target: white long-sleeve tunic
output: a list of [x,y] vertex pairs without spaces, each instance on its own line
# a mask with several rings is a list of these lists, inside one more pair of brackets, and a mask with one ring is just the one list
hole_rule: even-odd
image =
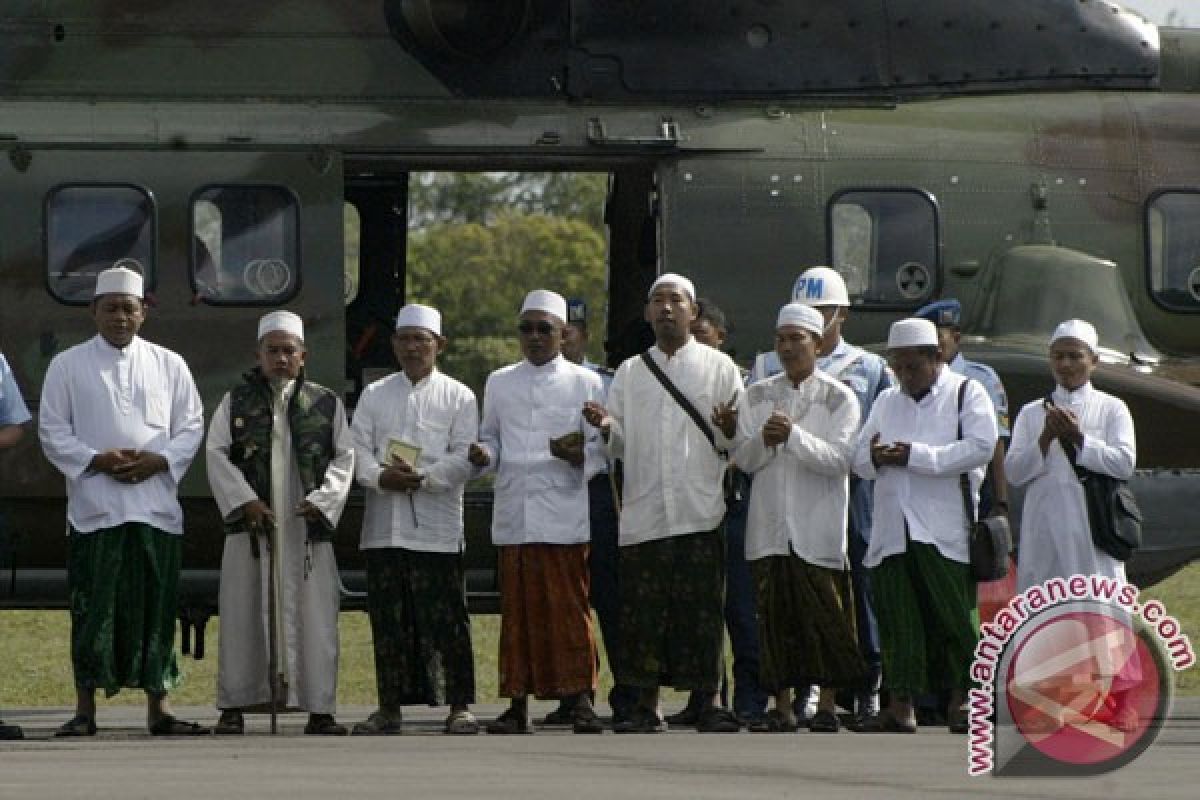
[[[583,421],[582,411],[585,401],[603,403],[605,391],[599,374],[571,362],[560,356],[539,367],[526,360],[494,371],[486,382],[480,436],[481,444],[490,456],[489,468],[496,471],[492,535],[493,543],[501,546],[531,543],[578,544],[591,540],[587,481],[603,467],[603,450],[598,431]],[[549,440],[575,431],[585,435],[585,462],[578,468],[551,454]]]
[[[744,554],[748,561],[791,552],[805,561],[825,568],[840,569],[845,565],[849,471],[859,425],[858,403],[853,392],[838,380],[816,370],[796,388],[784,372],[748,387],[745,408],[739,416],[739,428],[745,440],[736,451],[735,462],[745,471],[754,474],[754,487],[750,497]],[[782,411],[793,420],[789,439],[782,445],[767,448],[762,437],[762,427],[774,411]]]
[[[46,373],[39,410],[39,435],[46,458],[66,477],[68,523],[81,533],[88,533],[138,521],[171,534],[183,534],[183,514],[178,498],[178,486],[196,454],[204,435],[202,403],[187,365],[180,355],[135,336],[126,348],[116,348],[98,335],[53,357]],[[169,468],[139,483],[127,484],[88,468],[95,455],[114,449],[130,449],[163,455]]]
[[[1037,442],[1046,420],[1043,398],[1024,405],[1018,417],[1004,465],[1008,480],[1015,486],[1026,486],[1022,515],[1019,560],[1017,574],[1019,591],[1057,576],[1066,577],[1076,574],[1096,574],[1124,578],[1124,565],[1093,545],[1083,489],[1058,440],[1052,441],[1044,457]],[[1133,420],[1123,400],[1097,390],[1089,383],[1071,393],[1058,386],[1052,396],[1055,404],[1076,413],[1084,436],[1084,445],[1077,455],[1077,463],[1092,471],[1127,480],[1132,476],[1137,458]]]
[[[912,541],[933,544],[944,558],[968,564],[967,520],[958,477],[964,472],[969,474],[973,506],[978,506],[978,489],[998,438],[995,411],[985,389],[977,381],[968,382],[960,415],[957,407],[958,388],[965,378],[943,367],[928,394],[916,402],[897,385],[880,394],[859,436],[853,470],[864,479],[874,480],[874,510],[871,534],[864,565],[875,568],[885,557],[906,551],[905,529]],[[881,443],[910,442],[911,449],[907,466],[875,467],[870,456],[871,440],[878,432]],[[962,427],[961,439],[956,435],[960,416]]]
[[[463,497],[465,484],[473,472],[467,457],[470,444],[478,438],[479,414],[474,393],[468,387],[436,370],[414,385],[402,371],[373,383],[363,391],[354,413],[352,425],[358,481],[367,493],[360,548],[365,549],[397,547],[429,552],[457,553],[463,550]],[[410,493],[381,489],[378,482],[387,462],[389,444],[395,440],[421,447],[416,471],[424,476],[420,489]]]
[[[278,669],[287,682],[286,706],[314,713],[333,713],[336,703],[339,591],[337,567],[331,542],[314,542],[307,548],[307,524],[294,512],[304,499],[314,504],[333,526],[339,521],[354,476],[354,452],[344,410],[339,400],[333,423],[334,451],[321,486],[305,496],[293,453],[286,405],[294,384],[290,384],[274,398],[270,498],[266,498],[276,519],[276,626]],[[256,560],[247,533],[225,536],[219,593],[220,633],[217,704],[222,709],[241,708],[270,702],[268,572],[273,562],[264,546]],[[209,483],[223,519],[258,495],[230,459],[230,396],[225,395],[209,428],[206,450]]]
[[[722,479],[729,462],[721,458],[700,429],[648,369],[639,355],[620,364],[609,391],[607,409],[612,419],[608,449],[613,457],[624,459],[623,503],[620,514],[619,545],[624,546],[715,529],[726,513]],[[716,405],[732,401],[740,408],[743,402],[743,381],[737,365],[726,355],[691,338],[669,358],[655,345],[648,353],[707,421]],[[717,448],[731,451],[742,441],[738,433],[729,441],[717,427],[713,427]]]

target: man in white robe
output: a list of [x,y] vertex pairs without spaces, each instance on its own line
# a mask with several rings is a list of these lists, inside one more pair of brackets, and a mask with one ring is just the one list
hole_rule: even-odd
[[[1012,445],[1006,458],[1007,476],[1014,486],[1026,486],[1021,522],[1021,545],[1017,573],[1018,591],[1024,591],[1056,577],[1068,578],[1074,575],[1096,575],[1125,580],[1124,563],[1094,544],[1084,491],[1068,453],[1080,467],[1126,481],[1133,476],[1136,460],[1136,440],[1132,416],[1122,399],[1093,388],[1090,378],[1098,363],[1098,335],[1093,325],[1075,318],[1059,324],[1050,338],[1049,364],[1056,383],[1051,395],[1027,403],[1017,416]],[[1125,636],[1123,652],[1110,651],[1109,645],[1094,642],[1095,679],[1091,685],[1070,679],[1058,690],[1077,699],[1099,697],[1104,702],[1084,718],[1130,732],[1139,724],[1135,690],[1142,681],[1142,666],[1132,647],[1133,639]],[[1071,720],[1072,714],[1061,714],[1056,718],[1025,718],[1021,726],[1043,727],[1040,733],[1052,733]],[[1127,623],[1116,630],[1129,630]]]
[[1095,389],[1089,379],[1098,362],[1095,350],[1099,342],[1094,327],[1081,320],[1069,320],[1056,328],[1050,343],[1050,364],[1056,383],[1048,404],[1045,397],[1036,399],[1021,408],[1006,464],[1008,477],[1014,486],[1027,486],[1022,514],[1020,558],[1017,573],[1019,592],[1055,577],[1069,577],[1076,574],[1125,578],[1124,564],[1096,547],[1093,543],[1083,488],[1064,449],[1064,441],[1074,448],[1079,466],[1124,480],[1132,478],[1136,459],[1136,444],[1133,420],[1123,400]]
[[466,454],[478,435],[479,413],[472,389],[436,369],[436,358],[447,347],[440,311],[425,305],[407,304],[398,313],[391,345],[402,370],[369,385],[359,399],[352,424],[357,478],[367,495],[360,545],[364,554],[379,708],[352,729],[355,735],[385,735],[402,733],[402,706],[411,704],[450,705],[444,729],[449,734],[476,734],[480,726],[468,706],[475,701],[474,664],[464,574],[464,488],[473,471]]
[[995,410],[984,388],[943,366],[936,328],[929,320],[909,318],[891,324],[888,342],[889,362],[899,384],[879,395],[859,436],[853,467],[862,478],[874,480],[874,517],[864,564],[871,569],[882,643],[884,684],[891,692],[891,702],[865,729],[915,734],[914,694],[949,689],[948,725],[953,732],[966,733],[966,713],[962,702],[969,684],[969,668],[977,639],[974,585],[969,569],[967,516],[960,487],[960,475],[967,473],[975,506],[985,466],[994,452],[997,433]]
[[215,732],[235,734],[244,732],[243,710],[272,703],[309,712],[306,734],[343,735],[348,731],[335,720],[338,644],[339,578],[331,539],[353,480],[354,450],[341,399],[329,390],[305,380],[303,369],[306,354],[302,321],[296,314],[281,311],[264,315],[258,329],[257,367],[245,376],[245,383],[226,394],[214,415],[207,440],[208,478],[226,528],[219,598],[220,628],[217,705],[223,711]]
[[860,421],[855,394],[837,379],[815,368],[825,324],[822,314],[811,306],[791,302],[780,310],[776,331],[776,351],[784,371],[748,387],[745,413],[738,420],[744,439],[735,456],[740,467],[754,476],[742,556],[752,564],[761,644],[763,685],[775,694],[775,710],[750,722],[751,731],[772,732],[795,730],[798,725],[791,694],[796,685],[820,684],[819,708],[808,723],[813,732],[837,732],[841,724],[835,712],[835,687],[861,689],[866,669],[856,638],[847,555],[848,476]]
[[173,717],[166,696],[179,682],[174,646],[183,515],[176,491],[203,438],[203,407],[188,367],[179,355],[137,336],[146,316],[141,274],[119,266],[99,273],[91,309],[98,335],[55,356],[47,371],[40,400],[39,435],[46,457],[66,478],[69,549],[68,575],[72,615],[72,659],[76,689],[76,715],[56,731],[57,736],[91,736],[97,732],[95,690],[102,687],[109,697],[124,687],[143,689],[147,695],[147,725],[154,735],[208,734],[208,729]]
[[530,733],[527,696],[560,699],[574,697],[572,720],[575,733],[599,733],[602,729],[590,701],[596,684],[596,649],[589,605],[588,543],[590,539],[588,482],[604,460],[597,432],[584,427],[581,412],[585,403],[603,400],[603,384],[597,373],[568,361],[561,353],[562,331],[568,317],[565,299],[552,291],[534,290],[525,297],[518,326],[523,361],[494,371],[487,380],[479,442],[471,446],[468,457],[476,467],[497,469],[492,535],[498,554],[502,609],[499,663],[499,695],[512,699],[510,707],[486,727],[490,734]]
[[[655,332],[656,343],[644,357],[629,358],[617,369],[605,406],[589,403],[583,416],[607,438],[611,457],[625,459],[623,503],[620,514],[620,683],[639,689],[639,701],[629,718],[613,724],[615,733],[658,733],[668,728],[659,708],[661,685],[700,691],[706,698],[695,726],[703,732],[737,732],[741,723],[717,702],[724,632],[725,541],[722,528],[726,508],[722,480],[729,461],[721,455],[740,443],[736,419],[743,395],[741,373],[729,356],[696,341],[689,330],[698,313],[694,284],[683,276],[666,272],[651,285],[644,316]],[[690,403],[698,418],[693,418],[655,376],[645,358],[650,360]]]

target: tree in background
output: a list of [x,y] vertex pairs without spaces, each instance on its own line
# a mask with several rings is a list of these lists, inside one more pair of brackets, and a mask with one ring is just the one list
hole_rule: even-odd
[[411,176],[406,295],[409,301],[427,303],[443,310],[443,324],[452,344],[440,359],[441,369],[472,387],[480,396],[489,371],[520,358],[515,329],[518,312],[525,293],[534,288],[548,288],[569,297],[582,297],[589,305],[593,333],[590,356],[597,361],[602,350],[602,314],[605,296],[606,252],[603,212],[607,176],[589,173],[424,173]]

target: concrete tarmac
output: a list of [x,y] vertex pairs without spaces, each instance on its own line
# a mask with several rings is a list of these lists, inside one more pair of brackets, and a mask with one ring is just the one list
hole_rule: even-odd
[[[117,799],[155,798],[221,800],[246,797],[286,800],[309,798],[519,798],[529,800],[764,798],[983,798],[1192,798],[1200,797],[1200,698],[1181,698],[1155,744],[1127,767],[1091,778],[972,778],[967,775],[967,737],[925,727],[916,735],[816,734],[699,734],[687,729],[659,735],[574,735],[563,729],[539,729],[535,735],[450,737],[439,734],[445,709],[410,709],[406,716],[404,735],[393,737],[315,737],[302,735],[304,714],[283,715],[281,735],[270,736],[267,716],[249,715],[246,736],[157,738],[145,733],[142,707],[100,705],[98,736],[84,739],[54,739],[53,730],[70,716],[69,709],[5,709],[4,720],[24,726],[27,740],[0,743],[0,798]],[[217,715],[213,709],[177,708],[180,717],[212,725]],[[338,720],[348,724],[364,718],[370,708],[341,709]],[[501,707],[476,707],[481,720],[491,719]],[[535,718],[553,706],[533,704]]]

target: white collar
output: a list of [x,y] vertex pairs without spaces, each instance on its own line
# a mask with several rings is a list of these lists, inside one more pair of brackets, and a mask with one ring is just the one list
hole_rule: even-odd
[[402,368],[399,373],[404,383],[411,389],[415,390],[427,386],[433,377],[438,372],[436,364],[429,373],[414,384]]
[[1089,380],[1076,390],[1069,390],[1060,385],[1056,385],[1054,390],[1052,396],[1056,403],[1069,406],[1081,404],[1087,400],[1094,390]]

